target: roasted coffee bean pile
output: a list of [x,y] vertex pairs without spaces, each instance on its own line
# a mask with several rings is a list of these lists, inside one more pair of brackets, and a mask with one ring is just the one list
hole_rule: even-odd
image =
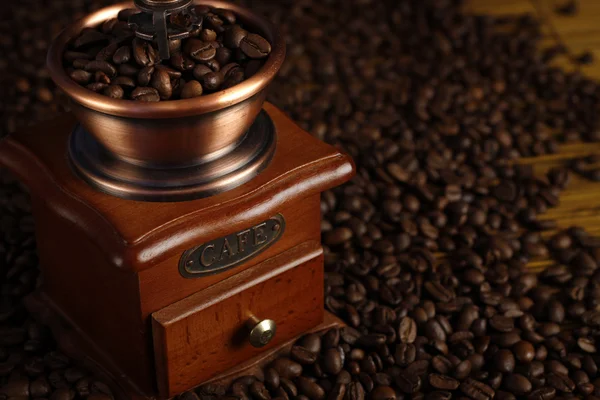
[[[254,75],[263,66],[263,60],[271,53],[271,45],[263,36],[246,31],[237,21],[236,15],[232,11],[201,6],[195,6],[192,11],[204,22],[187,39],[169,41],[170,59],[161,61],[154,43],[136,37],[127,22],[132,14],[137,14],[137,10],[129,9],[119,12],[118,17],[107,21],[97,28],[86,28],[70,45],[64,56],[69,76],[77,83],[91,90],[115,99],[128,99],[146,102],[156,102],[164,100],[187,99],[229,88]],[[172,24],[184,19],[179,13],[169,16]]]
[[[576,227],[559,231],[556,222],[543,217],[546,210],[559,204],[561,191],[568,185],[573,172],[595,180],[596,157],[582,158],[538,175],[518,159],[554,153],[562,142],[599,141],[597,111],[600,100],[599,85],[576,72],[567,73],[550,65],[559,50],[539,50],[540,27],[533,16],[504,18],[467,15],[456,0],[298,0],[269,1],[251,0],[245,2],[284,28],[289,46],[287,60],[269,98],[314,135],[347,150],[355,159],[359,173],[352,182],[323,196],[323,240],[326,247],[326,308],[344,319],[349,326],[300,339],[290,354],[271,363],[260,377],[241,377],[229,387],[210,384],[180,396],[186,400],[283,400],[534,399],[600,398],[598,339],[600,323],[600,239]],[[14,182],[6,180],[0,190],[0,262],[3,267],[0,362],[0,394],[58,399],[109,395],[102,385],[69,373],[73,367],[55,351],[51,339],[36,332],[43,329],[29,320],[19,300],[34,287],[37,278],[32,225],[26,198]],[[45,108],[35,98],[40,82],[28,72],[16,76],[30,83],[13,99],[12,122],[6,130],[12,130],[32,107]],[[528,262],[546,260],[544,272],[529,270]],[[50,384],[45,391],[37,388],[41,381]]]

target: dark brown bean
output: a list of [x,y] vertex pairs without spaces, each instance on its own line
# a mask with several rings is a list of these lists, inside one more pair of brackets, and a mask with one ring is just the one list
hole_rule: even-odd
[[79,84],[84,85],[88,83],[91,79],[92,75],[93,74],[84,70],[79,69],[71,72],[70,75],[71,79],[72,79]]
[[131,99],[144,102],[156,102],[160,101],[160,96],[157,90],[153,88],[149,87],[136,87],[131,94]]
[[212,91],[219,89],[219,88],[223,82],[223,79],[221,74],[217,72],[211,72],[204,75],[203,75],[201,80],[203,88],[207,90]]
[[314,400],[320,400],[325,398],[326,394],[322,387],[315,382],[310,379],[303,376],[301,376],[296,379],[297,386],[300,393],[306,395],[309,399]]
[[238,25],[236,25],[226,31],[225,30],[224,39],[224,44],[228,47],[232,49],[236,49],[240,47],[242,41],[249,33]]
[[167,100],[172,97],[173,89],[171,83],[171,79],[167,71],[163,69],[155,68],[155,69],[152,75],[150,85],[157,90],[160,96],[161,100]]
[[210,60],[214,58],[216,54],[216,50],[209,42],[205,42],[201,40],[197,39],[189,39],[184,46],[184,52],[192,58],[198,61],[206,61]]
[[455,390],[459,387],[460,383],[459,381],[450,377],[446,375],[442,375],[434,373],[429,374],[429,381],[430,385],[438,389],[445,390]]
[[181,98],[183,99],[187,99],[201,96],[203,94],[203,90],[202,86],[199,82],[195,80],[191,80],[186,83],[183,87],[181,91]]
[[137,38],[135,38],[132,43],[132,49],[134,59],[139,66],[144,67],[154,65],[159,61],[157,51],[151,46],[150,42]]
[[401,391],[407,394],[411,394],[417,392],[421,387],[421,378],[417,375],[411,372],[404,370],[395,378],[395,384],[399,387]]
[[398,330],[398,337],[402,343],[412,343],[415,341],[417,334],[417,327],[416,323],[412,318],[408,317],[404,317],[401,321]]
[[555,389],[564,393],[571,393],[575,388],[575,384],[568,376],[558,373],[551,372],[546,375],[546,380],[547,384]]
[[292,347],[290,354],[291,358],[295,361],[301,364],[306,365],[314,364],[317,358],[316,354],[308,350],[303,347],[297,345]]
[[519,374],[510,374],[505,377],[503,381],[503,385],[506,390],[518,396],[522,396],[528,394],[532,389],[532,385],[530,381],[524,376]]
[[104,73],[111,78],[115,78],[117,71],[115,67],[107,61],[93,60],[86,64],[85,70],[89,72],[95,72],[100,71]]
[[155,67],[153,66],[148,66],[143,68],[139,71],[139,72],[137,76],[137,81],[140,86],[146,86],[150,85],[155,69]]
[[103,94],[107,96],[108,97],[115,99],[123,99],[124,95],[124,91],[122,87],[118,85],[111,85],[104,89]]
[[113,64],[114,63],[118,65],[124,64],[130,61],[131,59],[131,48],[128,46],[120,46],[115,52],[112,57]]
[[301,375],[302,371],[302,365],[297,363],[293,361],[288,358],[283,357],[279,358],[272,363],[272,367],[278,372],[281,377],[288,379],[292,379],[296,378]]
[[532,361],[535,356],[535,350],[533,346],[530,342],[526,341],[519,341],[513,346],[513,350],[517,360],[527,363]]

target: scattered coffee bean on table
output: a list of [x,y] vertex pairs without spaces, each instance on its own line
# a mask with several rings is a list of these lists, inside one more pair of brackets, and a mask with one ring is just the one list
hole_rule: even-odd
[[[122,10],[118,16],[105,22],[96,28],[86,28],[70,44],[64,55],[66,71],[75,82],[91,90],[115,99],[126,99],[147,102],[194,98],[232,87],[254,75],[271,52],[271,45],[264,37],[246,30],[238,23],[235,15],[227,10],[196,6],[192,10],[202,21],[201,27],[192,32],[189,38],[170,41],[170,59],[160,60],[156,44],[136,37],[128,24],[128,19],[136,10]],[[177,20],[178,14],[172,14],[170,20]]]
[[[552,66],[552,58],[563,50],[542,51],[540,26],[533,16],[498,17],[466,15],[459,1],[366,0],[342,1],[283,0],[279,2],[252,0],[251,6],[284,29],[289,55],[268,97],[314,136],[347,150],[355,160],[359,171],[353,182],[324,194],[322,231],[326,254],[326,308],[345,320],[349,326],[300,339],[291,353],[272,362],[260,377],[241,377],[228,387],[210,384],[179,396],[186,400],[280,399],[381,400],[422,399],[600,399],[599,353],[600,301],[600,239],[577,227],[559,229],[543,214],[560,203],[561,191],[568,186],[572,172],[596,180],[594,156],[539,174],[518,159],[554,153],[562,142],[599,141],[597,111],[600,100],[599,84],[576,72],[569,73]],[[22,306],[22,298],[36,286],[38,278],[33,223],[26,194],[17,182],[0,174],[0,264],[3,268],[0,302],[0,394],[7,397],[109,399],[113,393],[57,351],[48,329],[32,321]],[[0,69],[11,80],[0,87],[8,117],[2,124],[2,134],[14,131],[28,120],[40,121],[62,109],[62,95],[52,87],[42,66],[49,39],[64,24],[109,1],[50,2],[43,20],[27,6],[18,4],[14,23],[27,28],[19,34],[0,23],[0,45],[8,54]],[[128,96],[137,89],[136,95],[154,101],[168,96],[168,82],[184,79],[179,96],[189,98],[209,92],[205,85],[218,85],[213,63],[191,58],[209,58],[214,51],[194,42],[165,64],[155,64],[155,49],[138,43],[137,50],[106,44],[101,56],[113,57],[86,70],[87,60],[77,62],[77,79],[111,95],[118,84]],[[223,38],[224,47],[241,46],[245,35],[234,27]],[[259,39],[243,44],[253,54],[261,54]],[[530,261],[545,261],[542,273],[527,268]],[[256,71],[262,60],[250,60],[243,71]],[[228,57],[227,51],[216,49],[213,61]],[[210,42],[212,33],[206,31],[194,39]]]

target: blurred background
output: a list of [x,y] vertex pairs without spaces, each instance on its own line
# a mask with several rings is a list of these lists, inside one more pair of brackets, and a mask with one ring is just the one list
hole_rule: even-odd
[[[335,86],[343,81],[346,89],[355,91],[352,86],[369,82],[374,86],[394,86],[394,79],[404,79],[388,58],[383,74],[375,70],[383,65],[383,58],[398,55],[401,50],[406,55],[440,44],[440,36],[432,32],[418,32],[418,20],[408,20],[403,12],[416,2],[411,0],[355,0],[351,1],[333,0],[239,0],[243,3],[264,14],[284,30],[289,46],[288,61],[278,82],[290,90],[283,93],[275,86],[271,100],[290,113],[308,129],[320,136],[324,135],[326,119],[313,117],[323,102],[336,103],[338,108],[343,108],[343,100],[324,98],[322,92],[337,90]],[[51,41],[66,24],[100,7],[117,2],[113,0],[4,0],[0,15],[0,137],[32,122],[50,118],[65,107],[65,99],[54,88],[44,67],[46,52]],[[530,14],[540,21],[541,45],[547,47],[560,42],[568,46],[569,54],[558,54],[554,63],[567,70],[580,69],[588,76],[600,78],[600,69],[591,63],[600,46],[600,26],[597,22],[600,11],[600,2],[593,0],[568,1],[560,0],[428,0],[424,2],[445,11],[463,9],[467,14],[508,15]],[[342,72],[356,69],[356,80],[347,83]],[[573,63],[576,57],[581,57],[585,63]],[[366,100],[373,100],[367,95]]]

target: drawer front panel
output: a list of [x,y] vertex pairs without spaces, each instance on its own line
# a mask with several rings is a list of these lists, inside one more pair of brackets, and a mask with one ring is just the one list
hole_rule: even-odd
[[[323,254],[319,243],[309,242],[298,246],[161,310],[152,315],[153,333],[158,384],[161,395],[170,397],[189,389],[239,364],[318,325],[323,320]],[[276,335],[264,348],[254,348],[249,341],[249,331],[246,322],[253,316],[259,319],[270,319],[276,322]]]

